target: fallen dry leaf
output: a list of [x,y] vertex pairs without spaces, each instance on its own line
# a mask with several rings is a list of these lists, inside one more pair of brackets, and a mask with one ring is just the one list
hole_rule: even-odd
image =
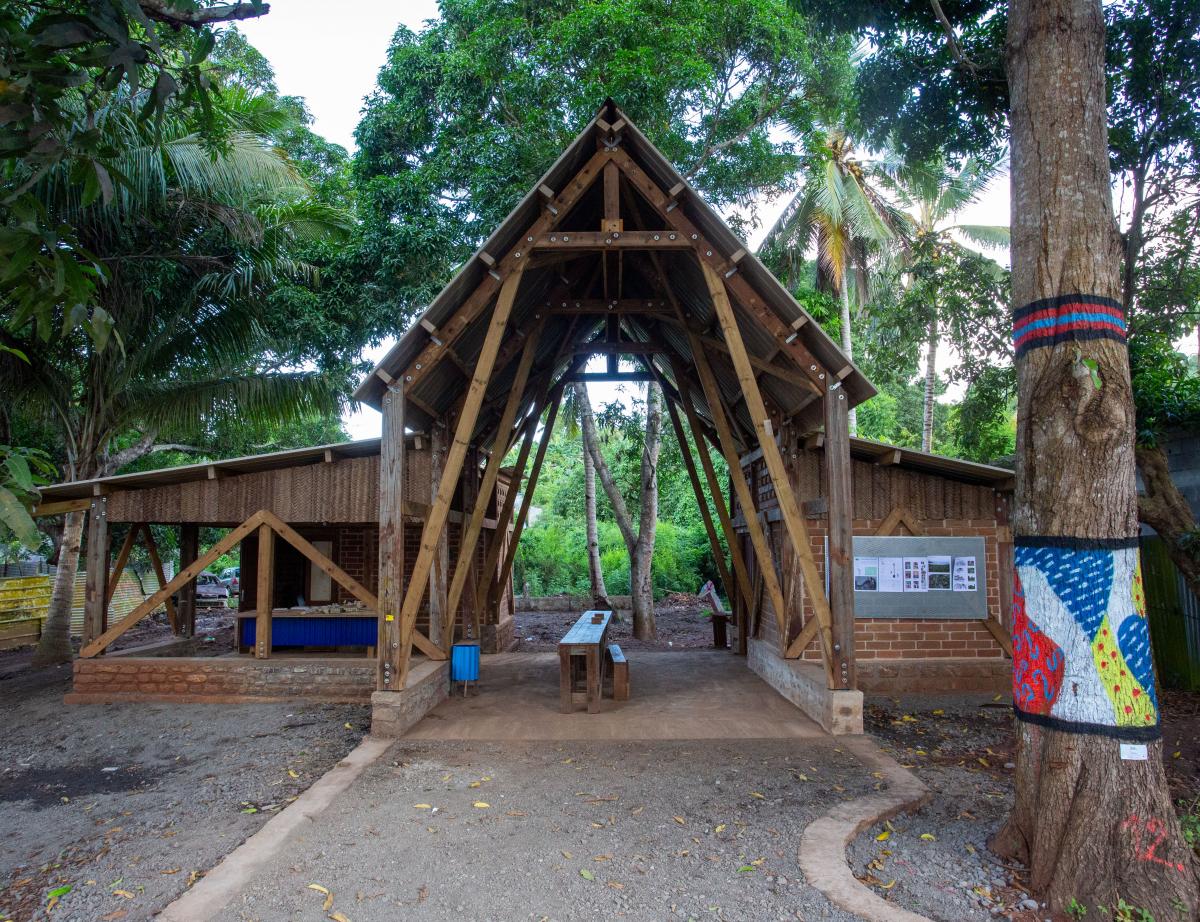
[[113,895],[117,895],[129,900],[135,899],[135,895],[131,892],[127,890],[121,889],[116,889],[112,891]]
[[490,808],[490,804],[486,802],[481,801],[477,801],[473,803],[473,807],[480,809],[486,809]]
[[325,895],[327,895],[331,892],[326,888],[316,883],[310,883],[307,888]]
[[675,822],[680,825],[686,825],[686,819],[682,816],[673,816]]
[[759,792],[754,791],[750,792],[750,796],[756,799],[765,799],[765,795]]

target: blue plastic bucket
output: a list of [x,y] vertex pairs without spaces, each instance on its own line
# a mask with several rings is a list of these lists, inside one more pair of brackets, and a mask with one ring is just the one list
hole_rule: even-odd
[[452,646],[451,657],[451,681],[478,681],[480,670],[480,647],[478,643],[457,643]]

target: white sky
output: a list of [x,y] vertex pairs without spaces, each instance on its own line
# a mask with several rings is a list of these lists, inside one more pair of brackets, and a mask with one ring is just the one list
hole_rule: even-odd
[[[239,24],[251,43],[265,55],[275,70],[280,92],[305,98],[315,120],[312,130],[352,151],[355,147],[353,134],[360,117],[364,99],[372,92],[395,30],[401,23],[418,32],[425,21],[439,16],[436,0],[403,0],[399,3],[382,0],[354,0],[352,12],[347,8],[342,15],[330,17],[328,0],[273,0],[269,15]],[[1009,224],[1008,183],[1006,176],[997,181],[980,202],[959,214],[960,223]],[[350,437],[357,439],[380,435],[380,416],[374,409],[364,408],[345,413],[344,421]],[[762,226],[747,241],[753,248],[787,202],[782,200],[761,208]],[[598,406],[619,396],[616,387],[591,385],[592,401]],[[373,362],[379,361],[395,340],[389,340],[374,349],[365,350],[364,357]],[[940,365],[955,362],[953,355],[939,356]],[[949,392],[944,399],[957,399],[961,394]],[[1006,263],[1005,254],[990,254]]]

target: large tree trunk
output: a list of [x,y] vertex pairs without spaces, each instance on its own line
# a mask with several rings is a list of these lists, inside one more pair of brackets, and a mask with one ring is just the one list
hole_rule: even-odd
[[[1183,840],[1166,784],[1137,550],[1133,404],[1121,313],[1120,243],[1111,207],[1104,85],[1104,24],[1100,0],[1011,0],[1009,18],[1008,72],[1012,111],[1012,279],[1018,389],[1014,607],[1014,703],[1017,714],[1016,796],[1012,815],[993,845],[999,852],[1028,863],[1031,889],[1061,912],[1075,899],[1097,915],[1122,898],[1161,919],[1195,918],[1200,900],[1195,856]],[[1146,759],[1122,759],[1121,741],[1146,746]],[[1089,315],[1111,313],[1113,321],[1079,320],[1081,303]]]
[[[840,324],[842,349],[848,359],[853,360],[853,350],[851,316],[851,307],[847,271],[844,266],[838,282],[840,297]],[[848,410],[849,433],[852,437],[857,433],[855,408]]]
[[83,511],[66,513],[58,557],[56,573],[47,615],[32,663],[35,667],[70,662],[73,656],[70,629],[70,622],[73,605],[76,573],[79,559],[83,527],[87,512]]
[[580,413],[585,442],[604,490],[610,501],[630,558],[633,634],[639,639],[656,640],[651,574],[651,568],[657,512],[657,467],[661,436],[661,413],[657,385],[650,383],[648,387],[646,435],[641,470],[639,529],[635,534],[632,518],[619,488],[601,452],[590,402],[585,391],[580,402]]
[[1144,494],[1138,498],[1138,512],[1141,521],[1155,530],[1164,543],[1171,558],[1194,594],[1200,597],[1200,559],[1195,548],[1197,522],[1189,504],[1172,479],[1166,456],[1160,447],[1138,444],[1135,449],[1137,462],[1143,480]]
[[[595,468],[589,448],[585,431],[581,428],[581,440],[585,478],[585,508],[587,549],[590,592],[594,607],[602,609],[611,609],[604,580],[599,544],[597,512]],[[586,384],[578,383],[575,385],[577,402],[581,404],[587,400]]]
[[934,425],[934,411],[936,384],[936,364],[938,337],[937,313],[930,321],[927,337],[926,369],[924,383],[922,431],[922,450],[926,452],[932,452]]

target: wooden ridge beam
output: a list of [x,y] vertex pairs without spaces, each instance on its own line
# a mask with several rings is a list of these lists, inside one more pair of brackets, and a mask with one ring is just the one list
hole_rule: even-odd
[[669,314],[671,310],[668,304],[661,299],[616,298],[612,299],[582,298],[560,297],[546,302],[546,309],[551,316],[570,316],[600,314]]

